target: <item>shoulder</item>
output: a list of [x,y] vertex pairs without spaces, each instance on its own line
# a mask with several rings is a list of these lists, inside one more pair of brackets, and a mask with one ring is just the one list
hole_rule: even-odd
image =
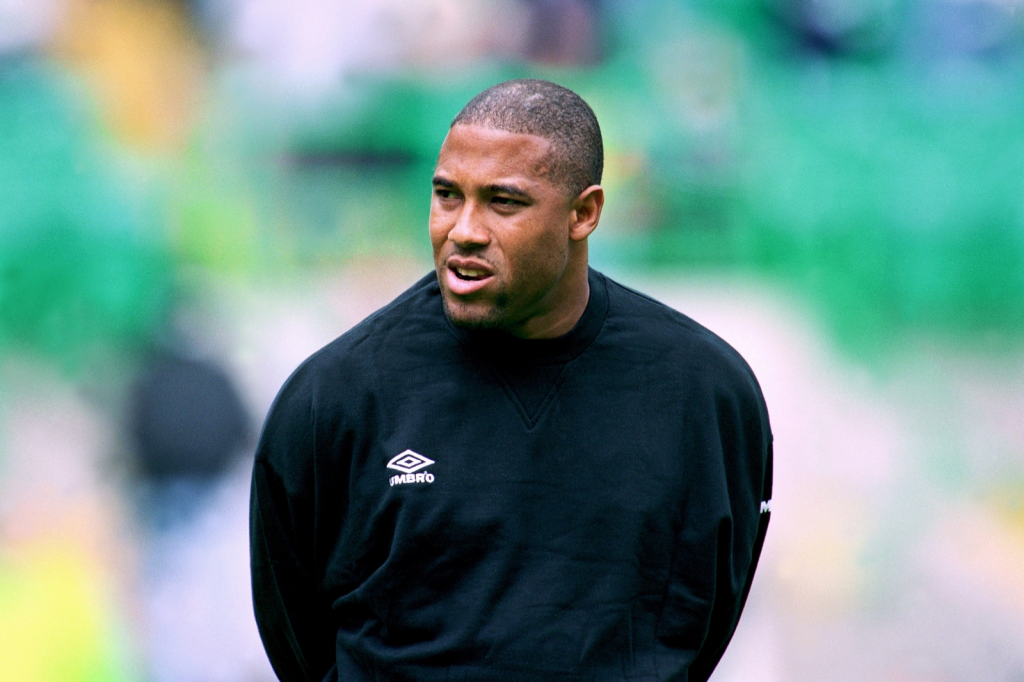
[[303,481],[310,475],[311,456],[319,435],[329,433],[336,436],[365,422],[365,417],[372,409],[374,395],[379,392],[381,371],[390,371],[402,362],[402,356],[419,353],[428,337],[437,345],[446,334],[435,276],[431,273],[422,278],[394,300],[333,341],[314,353],[298,366],[280,389],[265,419],[256,452],[257,463],[269,465],[287,481]]
[[681,379],[700,385],[713,385],[719,388],[732,387],[745,393],[752,392],[760,401],[760,390],[753,372],[743,357],[727,342],[710,330],[681,312],[647,295],[605,277],[608,289],[609,311],[606,326],[618,343],[625,345],[632,352],[643,356],[651,368],[651,373],[666,380]]

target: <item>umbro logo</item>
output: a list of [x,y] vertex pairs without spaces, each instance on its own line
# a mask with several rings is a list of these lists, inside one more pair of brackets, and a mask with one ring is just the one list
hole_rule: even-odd
[[418,471],[435,463],[434,461],[409,449],[393,457],[387,464],[387,468],[403,472],[399,475],[393,476],[388,480],[391,485],[410,483],[433,483],[434,475],[429,472]]
[[387,468],[394,469],[407,474],[412,473],[435,463],[434,461],[408,449],[391,459],[387,464]]

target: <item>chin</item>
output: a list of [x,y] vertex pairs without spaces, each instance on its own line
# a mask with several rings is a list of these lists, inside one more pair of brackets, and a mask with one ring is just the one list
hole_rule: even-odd
[[443,299],[445,314],[453,325],[459,328],[471,330],[488,330],[501,328],[504,321],[504,316],[500,310],[495,307],[461,303],[457,302],[452,303],[446,295]]

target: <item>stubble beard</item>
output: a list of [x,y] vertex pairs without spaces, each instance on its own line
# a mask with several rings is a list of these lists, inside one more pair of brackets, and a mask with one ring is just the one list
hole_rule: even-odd
[[442,292],[442,300],[445,314],[449,321],[456,327],[468,330],[501,330],[507,323],[507,313],[509,306],[509,298],[507,294],[499,294],[486,307],[472,304],[468,305],[453,301],[450,293]]

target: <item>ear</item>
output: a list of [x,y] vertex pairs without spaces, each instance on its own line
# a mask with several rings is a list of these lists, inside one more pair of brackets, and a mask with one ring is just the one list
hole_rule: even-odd
[[604,191],[599,185],[591,185],[582,191],[578,196],[573,199],[570,217],[569,236],[572,241],[581,241],[586,239],[596,228],[599,222],[604,202]]

